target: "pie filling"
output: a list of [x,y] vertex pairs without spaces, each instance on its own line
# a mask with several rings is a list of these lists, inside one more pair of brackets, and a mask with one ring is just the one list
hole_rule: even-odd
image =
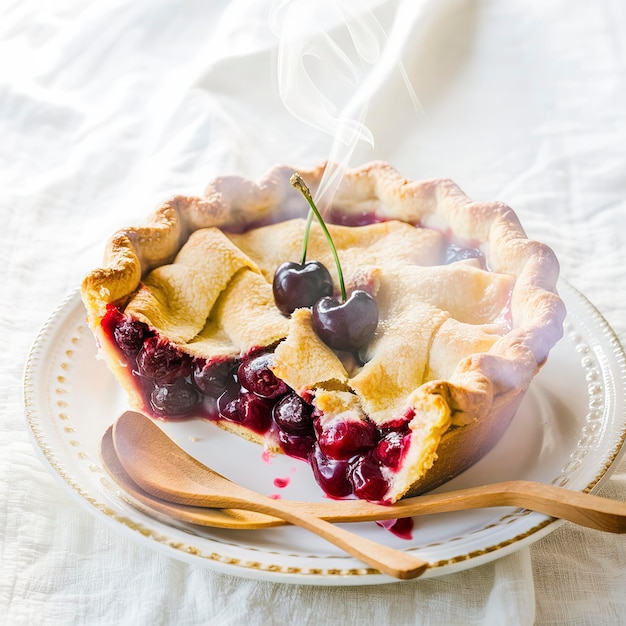
[[[167,323],[148,324],[151,314],[132,300],[126,310],[110,303],[101,321],[102,339],[114,349],[127,388],[133,387],[140,410],[153,417],[163,419],[204,418],[264,443],[269,448],[309,462],[315,479],[327,495],[336,498],[354,496],[371,501],[388,502],[396,497],[391,494],[394,477],[402,467],[413,440],[412,424],[417,410],[411,404],[388,411],[382,406],[383,418],[373,419],[360,407],[350,383],[366,370],[370,356],[366,350],[358,354],[332,354],[338,366],[353,375],[340,376],[301,385],[300,374],[288,376],[289,381],[300,386],[296,390],[272,371],[281,370],[274,349],[287,351],[286,363],[289,367],[289,340],[281,336],[273,345],[253,347],[237,354],[198,355],[193,353],[193,346],[203,344],[197,336],[185,346],[177,345],[154,326],[167,327]],[[436,238],[437,264],[467,263],[478,272],[488,273],[482,253],[478,248],[455,245],[438,233]],[[361,275],[355,270],[352,277],[366,289],[379,290],[377,270]],[[245,244],[241,233],[230,237],[253,256],[257,237],[252,233]],[[219,333],[210,328],[212,316],[221,303],[219,294],[210,307],[212,312],[199,335],[212,336]],[[396,382],[400,388],[409,389],[419,386],[422,378]],[[360,214],[357,226],[379,223]],[[293,334],[302,357],[302,346],[312,343]],[[435,319],[441,312],[434,308],[421,314]],[[506,298],[500,298],[501,316],[506,312]],[[149,276],[145,283],[153,286],[152,294],[160,294]],[[306,319],[305,313],[294,312],[293,320]],[[355,225],[344,222],[342,226],[353,230]],[[388,320],[382,319],[383,338]],[[226,285],[220,285],[220,294],[228,290]],[[397,264],[387,261],[393,271]],[[414,231],[423,230],[418,226],[410,226]],[[240,271],[236,262],[234,277]],[[415,345],[417,353],[424,348]],[[212,342],[219,347],[219,338]]]
[[327,495],[340,498],[352,495],[368,500],[383,501],[389,487],[387,474],[399,469],[408,440],[411,415],[402,415],[394,423],[379,427],[369,420],[335,420],[331,425],[323,426],[320,414],[311,402],[311,397],[304,399],[274,375],[270,368],[273,352],[264,348],[242,357],[209,361],[186,354],[144,323],[131,319],[111,305],[102,321],[103,330],[120,351],[143,401],[142,411],[156,418],[173,419],[192,417],[235,423],[264,438],[268,445],[291,456],[309,461],[317,481]]

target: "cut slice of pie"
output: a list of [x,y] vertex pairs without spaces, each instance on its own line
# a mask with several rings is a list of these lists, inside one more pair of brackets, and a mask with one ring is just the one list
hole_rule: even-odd
[[[388,165],[377,161],[347,172],[326,218],[340,258],[348,292],[361,288],[375,298],[380,320],[372,340],[356,353],[333,351],[316,333],[309,308],[297,308],[289,318],[276,308],[272,290],[273,275],[280,263],[299,259],[308,207],[301,194],[290,186],[291,167],[275,167],[257,183],[233,176],[214,179],[203,197],[176,197],[158,208],[143,227],[121,230],[109,242],[103,266],[85,277],[81,293],[102,355],[127,392],[132,407],[158,419],[204,418],[273,450],[308,460],[318,483],[328,495],[387,502],[432,489],[469,468],[494,446],[506,429],[530,383],[561,335],[565,309],[555,290],[559,266],[550,248],[526,237],[512,209],[498,202],[471,202],[451,180],[407,181]],[[307,256],[324,264],[339,285],[332,254],[319,225],[312,224]],[[319,185],[324,167],[300,172],[313,191]]]

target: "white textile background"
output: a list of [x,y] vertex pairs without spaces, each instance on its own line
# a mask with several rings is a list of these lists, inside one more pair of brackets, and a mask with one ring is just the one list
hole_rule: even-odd
[[[626,539],[565,524],[530,547],[481,567],[444,577],[398,584],[352,588],[301,587],[240,579],[173,560],[129,541],[80,507],[45,469],[30,442],[22,401],[22,373],[30,345],[53,309],[100,260],[105,241],[117,227],[140,222],[156,203],[176,193],[200,193],[213,175],[236,172],[256,177],[275,162],[311,165],[329,156],[330,137],[297,119],[282,104],[277,87],[277,40],[268,23],[270,1],[4,0],[0,5],[0,197],[2,280],[0,407],[0,621],[9,624],[398,624],[626,624]],[[625,344],[626,340],[626,5],[619,0],[449,0],[425,2],[383,0],[369,3],[396,45],[421,106],[415,109],[397,72],[383,76],[373,95],[365,122],[374,135],[374,148],[360,144],[351,160],[353,165],[375,158],[387,160],[408,178],[451,177],[475,200],[500,199],[515,208],[529,235],[551,244],[559,257],[563,276],[595,303]],[[623,461],[601,493],[626,501],[626,465]]]

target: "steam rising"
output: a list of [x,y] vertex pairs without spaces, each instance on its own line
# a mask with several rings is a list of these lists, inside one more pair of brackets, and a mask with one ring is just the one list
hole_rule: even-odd
[[391,71],[400,72],[416,109],[421,109],[400,60],[400,48],[406,37],[396,31],[407,27],[406,17],[399,10],[395,20],[393,37],[388,39],[381,25],[366,3],[350,0],[275,0],[270,13],[270,26],[279,39],[277,76],[280,97],[287,110],[297,118],[332,137],[332,143],[325,172],[315,196],[315,202],[322,212],[328,208],[359,141],[363,141],[374,148],[374,138],[365,121],[371,99]]

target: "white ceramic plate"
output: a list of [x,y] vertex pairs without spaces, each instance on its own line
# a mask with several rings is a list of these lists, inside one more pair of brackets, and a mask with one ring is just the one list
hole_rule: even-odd
[[[168,555],[234,575],[290,583],[329,585],[353,585],[387,583],[395,580],[371,570],[323,540],[300,529],[289,527],[250,531],[203,528],[153,517],[132,507],[102,469],[98,452],[101,435],[127,406],[124,395],[102,361],[96,359],[96,349],[78,293],[73,295],[53,314],[35,342],[25,372],[26,413],[37,449],[52,471],[82,505],[130,537]],[[623,348],[604,319],[580,293],[562,281],[559,288],[568,309],[564,336],[533,383],[511,425],[500,443],[475,466],[443,487],[441,491],[511,479],[529,479],[589,492],[606,479],[621,453],[626,431],[626,368]],[[411,552],[433,564],[424,577],[440,576],[484,563],[529,545],[557,527],[559,522],[540,514],[512,508],[489,509],[428,516],[416,519],[411,539],[401,539],[372,523],[350,524],[350,528],[375,540]],[[323,497],[306,464],[279,454],[268,459],[260,447],[229,434],[204,420],[164,423],[160,426],[191,454],[233,480],[264,493],[286,498],[318,500]]]

